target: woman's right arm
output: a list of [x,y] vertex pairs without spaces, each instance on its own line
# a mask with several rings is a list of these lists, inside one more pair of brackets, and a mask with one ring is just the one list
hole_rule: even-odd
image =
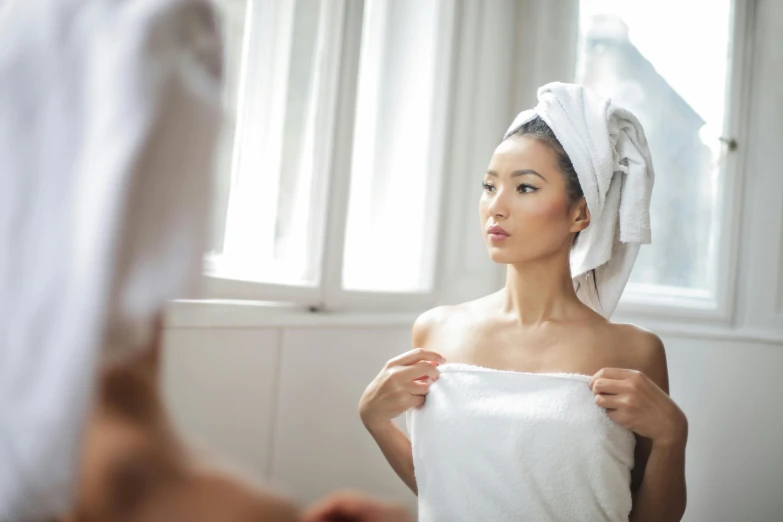
[[[417,487],[415,478],[411,442],[403,431],[394,424],[393,419],[410,409],[422,405],[431,385],[439,376],[437,365],[446,362],[440,354],[420,348],[415,349],[388,361],[376,378],[369,385],[362,396],[359,406],[360,417],[394,471],[413,492],[417,494]],[[413,344],[421,347],[426,340],[420,319],[414,327]]]
[[392,468],[408,487],[412,490],[414,494],[418,494],[414,470],[411,442],[405,433],[393,422],[389,422],[388,424],[376,426],[367,426],[368,430],[373,437]]

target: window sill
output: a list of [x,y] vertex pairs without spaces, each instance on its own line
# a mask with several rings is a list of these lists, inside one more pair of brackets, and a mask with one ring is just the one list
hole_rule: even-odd
[[209,328],[220,329],[243,328],[296,327],[356,327],[400,326],[411,327],[418,314],[409,312],[391,313],[331,312],[311,311],[305,307],[278,302],[235,300],[181,300],[170,303],[167,312],[167,327],[174,329],[192,329]]
[[615,317],[621,317],[628,322],[639,321],[645,321],[651,319],[665,323],[707,323],[719,325],[730,326],[731,318],[731,309],[725,305],[726,298],[718,298],[697,292],[677,294],[673,292],[645,292],[635,291],[632,286],[623,294],[615,312]]
[[[418,314],[414,313],[367,313],[351,312],[345,313],[311,312],[303,308],[285,304],[254,301],[211,300],[207,301],[176,301],[170,304],[167,316],[167,327],[173,329],[237,329],[293,327],[297,328],[348,327],[368,328],[411,327]],[[657,320],[647,317],[629,317],[620,313],[614,320],[634,322],[662,336],[783,345],[783,329],[767,329],[716,324],[700,324],[677,322],[670,320]]]

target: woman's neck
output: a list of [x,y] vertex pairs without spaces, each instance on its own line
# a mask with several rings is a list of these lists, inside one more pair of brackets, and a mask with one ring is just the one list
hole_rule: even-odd
[[521,326],[533,326],[546,321],[570,318],[582,311],[583,307],[573,288],[568,257],[558,256],[556,262],[553,258],[536,260],[529,263],[507,266],[506,286],[502,292],[503,298],[503,313],[516,316]]

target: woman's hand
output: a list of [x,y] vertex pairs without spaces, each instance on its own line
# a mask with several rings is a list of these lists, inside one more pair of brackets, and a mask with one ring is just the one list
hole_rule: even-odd
[[303,522],[412,522],[412,518],[406,510],[400,506],[382,503],[359,494],[350,492],[331,495],[312,508],[307,511],[303,517]]
[[360,417],[367,428],[371,430],[375,427],[390,423],[393,419],[411,408],[420,406],[429,390],[430,384],[440,376],[437,365],[446,362],[442,356],[434,352],[418,348],[389,360],[381,371],[369,385],[362,396],[359,405]]
[[638,371],[626,369],[604,368],[593,376],[589,385],[595,396],[595,401],[598,406],[606,409],[609,417],[622,426],[633,431],[639,435],[650,439],[656,444],[666,444],[684,442],[687,437],[687,420],[684,414],[673,400],[663,390],[644,374]]

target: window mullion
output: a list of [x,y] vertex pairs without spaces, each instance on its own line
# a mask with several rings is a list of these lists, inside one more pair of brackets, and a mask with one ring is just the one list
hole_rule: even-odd
[[738,295],[737,290],[739,277],[736,276],[740,260],[741,240],[740,236],[742,205],[743,200],[747,157],[748,115],[751,109],[750,88],[750,80],[752,73],[752,59],[755,16],[755,0],[732,0],[732,35],[731,67],[729,71],[727,101],[727,113],[723,131],[724,137],[739,141],[740,146],[736,152],[725,148],[727,154],[721,175],[722,183],[718,194],[719,200],[724,203],[723,211],[718,222],[718,235],[721,239],[718,244],[716,275],[716,299],[721,318],[725,320],[733,319]]
[[342,274],[350,182],[355,116],[355,104],[360,56],[364,7],[364,0],[344,1],[342,35],[338,56],[338,85],[336,101],[336,108],[331,145],[332,152],[328,175],[329,181],[325,196],[325,229],[321,260],[321,307],[339,308],[342,291]]

